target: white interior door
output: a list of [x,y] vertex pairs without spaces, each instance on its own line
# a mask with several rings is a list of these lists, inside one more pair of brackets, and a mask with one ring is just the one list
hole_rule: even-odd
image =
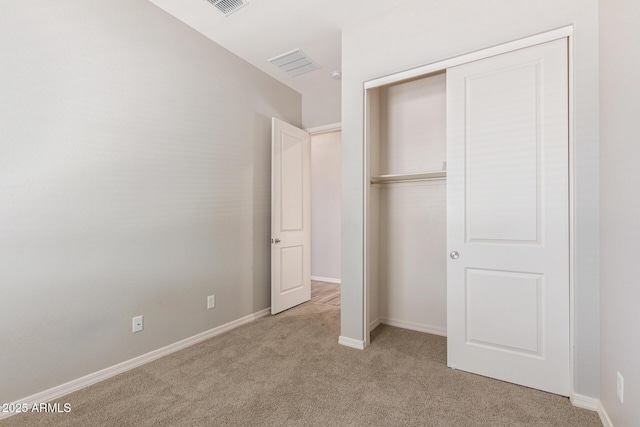
[[310,218],[310,138],[307,132],[273,117],[272,122],[272,207],[271,238],[271,313],[275,314],[309,300],[310,296],[310,235],[311,229]]
[[569,267],[568,156],[568,71],[567,40],[563,39],[447,69],[447,153],[448,171],[447,194],[447,244],[448,248],[447,291],[448,366],[463,370],[563,395],[570,393],[569,346]]

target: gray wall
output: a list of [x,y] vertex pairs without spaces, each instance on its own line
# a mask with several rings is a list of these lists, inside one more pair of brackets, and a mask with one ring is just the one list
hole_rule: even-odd
[[330,85],[313,90],[309,90],[304,93],[302,102],[303,124],[304,128],[309,128],[337,123],[341,121],[341,86],[338,82],[334,82]]
[[[0,402],[9,402],[86,375],[258,311],[270,305],[270,116],[301,126],[301,95],[272,79],[144,0],[86,1],[37,1],[29,2],[0,1],[0,278],[2,293],[0,300]],[[131,317],[145,315],[145,331],[131,334]],[[206,295],[216,294],[216,309],[206,311]]]
[[[600,2],[600,128],[601,180],[600,228],[601,242],[601,358],[600,399],[614,426],[636,426],[640,421],[640,342],[639,334],[640,314],[638,309],[640,300],[640,265],[637,258],[640,253],[640,197],[640,174],[637,169],[640,158],[640,148],[637,123],[640,116],[640,84],[638,77],[640,62],[637,52],[640,41],[640,30],[636,22],[640,14],[640,3],[622,0],[609,0]],[[624,404],[619,403],[616,394],[616,372],[622,373],[624,380]]]
[[490,0],[465,0],[445,2],[428,2],[416,0],[372,19],[343,30],[342,124],[343,128],[343,191],[342,300],[341,335],[358,340],[363,339],[363,109],[363,81],[564,26],[574,24],[574,140],[575,186],[573,190],[576,232],[574,238],[575,282],[575,391],[586,396],[597,397],[599,390],[599,326],[598,207],[598,0],[517,0],[506,2]]
[[341,270],[341,131],[311,135],[311,276],[317,278],[333,279],[339,283]]

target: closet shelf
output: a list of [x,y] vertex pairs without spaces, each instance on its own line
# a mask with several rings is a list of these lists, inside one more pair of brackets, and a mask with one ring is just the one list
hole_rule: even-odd
[[370,184],[383,184],[401,182],[415,182],[419,181],[440,180],[446,180],[446,171],[437,171],[435,172],[416,173],[408,174],[396,174],[373,176],[370,180]]

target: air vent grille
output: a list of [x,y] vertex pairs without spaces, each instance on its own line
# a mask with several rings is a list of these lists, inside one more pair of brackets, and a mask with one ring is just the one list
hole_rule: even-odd
[[243,0],[206,0],[227,16],[245,6],[249,3]]
[[292,77],[321,68],[318,64],[300,49],[295,49],[295,50],[288,52],[270,59],[268,61],[275,65]]

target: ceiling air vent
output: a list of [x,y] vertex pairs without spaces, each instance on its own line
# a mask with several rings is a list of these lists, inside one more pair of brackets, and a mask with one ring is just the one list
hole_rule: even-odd
[[227,16],[245,6],[249,3],[244,0],[206,0]]
[[308,56],[300,49],[295,49],[295,50],[288,52],[270,59],[268,61],[282,70],[292,77],[321,68],[315,61]]

